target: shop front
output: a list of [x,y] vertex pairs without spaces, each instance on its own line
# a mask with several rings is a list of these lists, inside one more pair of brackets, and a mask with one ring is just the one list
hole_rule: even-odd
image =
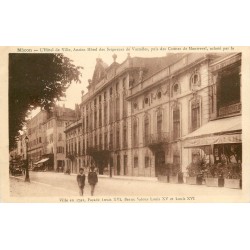
[[211,121],[206,124],[192,133],[183,138],[183,149],[188,157],[188,163],[186,167],[187,173],[186,183],[199,184],[205,183],[208,186],[223,186],[235,188],[241,188],[242,172],[242,139],[241,120],[241,116],[232,117]]

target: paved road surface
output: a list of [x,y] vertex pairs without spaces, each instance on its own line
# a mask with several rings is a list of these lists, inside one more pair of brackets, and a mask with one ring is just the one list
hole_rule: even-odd
[[[216,201],[216,196],[220,196],[222,195],[227,196],[240,195],[242,194],[242,190],[224,188],[200,186],[195,185],[177,184],[162,183],[157,181],[148,181],[124,179],[120,179],[103,177],[99,177],[99,181],[96,187],[95,196],[176,196],[180,197],[185,196],[193,196],[198,194],[204,196],[212,196]],[[23,181],[24,177],[10,178],[10,186],[11,196],[25,197],[26,196],[30,197],[32,196],[36,197],[49,196],[78,196],[78,189],[76,179],[76,175],[67,175],[59,173],[49,172],[30,172],[31,183],[26,183]],[[85,197],[90,195],[90,188],[86,180],[86,184],[84,193]]]

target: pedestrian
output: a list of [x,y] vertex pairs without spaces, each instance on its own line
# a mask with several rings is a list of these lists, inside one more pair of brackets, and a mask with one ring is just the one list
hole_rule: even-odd
[[92,166],[91,165],[90,170],[88,174],[88,182],[91,187],[91,196],[93,196],[95,188],[95,186],[98,181],[97,173],[94,170],[94,166]]
[[77,181],[79,188],[79,192],[80,196],[83,196],[83,194],[85,183],[85,178],[84,169],[82,168],[80,168],[79,173],[77,176]]

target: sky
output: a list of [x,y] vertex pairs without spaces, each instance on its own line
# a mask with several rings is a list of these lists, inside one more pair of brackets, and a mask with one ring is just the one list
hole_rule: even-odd
[[[61,107],[65,103],[65,107],[74,109],[76,104],[80,104],[81,100],[81,91],[83,90],[85,95],[87,93],[88,79],[92,79],[96,63],[96,58],[102,58],[103,61],[109,65],[113,63],[113,54],[117,55],[116,61],[121,64],[127,57],[128,52],[124,51],[104,51],[106,52],[98,51],[92,51],[90,52],[65,52],[64,55],[73,60],[73,64],[84,67],[82,71],[81,83],[72,83],[66,92],[66,98],[62,101],[58,103]],[[131,51],[132,47],[129,52],[131,57],[160,57],[166,55],[166,51],[156,51],[152,52],[138,51]],[[40,110],[39,108],[31,112],[31,117],[35,116]],[[117,46],[112,48],[118,48]],[[103,48],[108,48],[107,46]],[[141,46],[137,48],[142,48]]]

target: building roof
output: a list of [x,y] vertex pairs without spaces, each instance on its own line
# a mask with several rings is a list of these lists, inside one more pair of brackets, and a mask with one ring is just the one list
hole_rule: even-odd
[[[149,78],[149,77],[167,67],[173,64],[182,58],[186,54],[182,53],[169,53],[165,56],[161,57],[153,57],[149,58],[141,57],[132,57],[128,56],[126,60],[125,60],[120,64],[116,62],[116,55],[114,58],[114,62],[109,66],[104,62],[103,62],[101,58],[97,58],[95,68],[92,79],[89,86],[91,88],[97,85],[105,86],[109,82],[113,80],[113,79],[121,74],[125,71],[129,69],[138,69],[142,68],[144,73],[143,74],[143,79]],[[89,92],[87,92],[82,98],[82,102],[90,97]]]

